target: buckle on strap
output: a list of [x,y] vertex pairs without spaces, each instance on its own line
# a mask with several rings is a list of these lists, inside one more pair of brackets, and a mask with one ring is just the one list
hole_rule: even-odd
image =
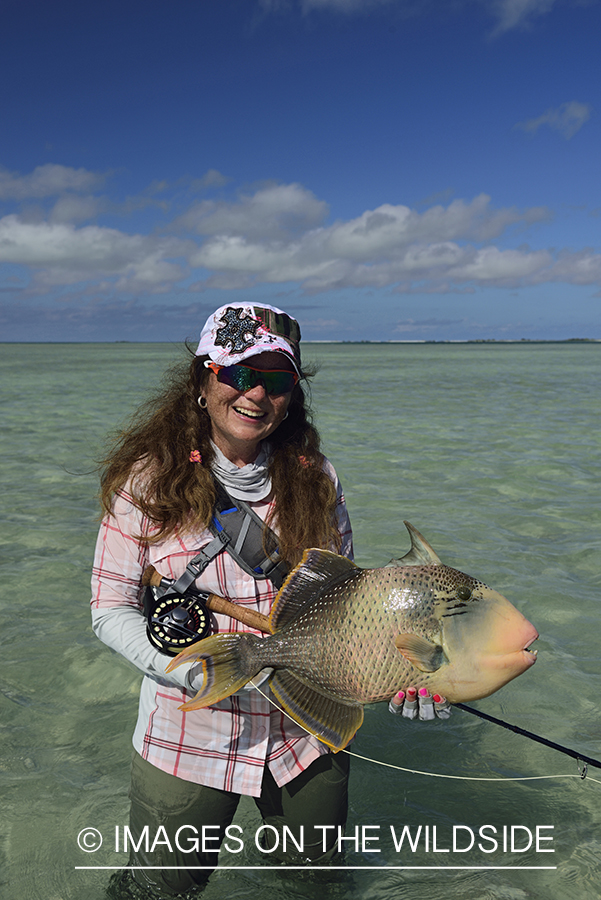
[[190,585],[207,567],[214,558],[226,547],[230,540],[230,538],[224,531],[220,531],[217,536],[190,561],[185,570],[177,581],[173,584],[172,589],[181,593],[185,592]]

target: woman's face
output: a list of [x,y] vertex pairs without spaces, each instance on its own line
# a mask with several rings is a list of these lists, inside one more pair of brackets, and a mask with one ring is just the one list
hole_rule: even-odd
[[[268,394],[260,383],[244,393],[218,381],[215,373],[209,369],[209,379],[202,392],[207,402],[207,411],[211,421],[213,441],[230,461],[241,466],[253,461],[258,454],[260,442],[271,434],[284,419],[291,399],[291,392],[283,394]],[[266,370],[271,369],[294,371],[294,367],[282,352],[265,352],[244,360],[244,364],[253,368]]]

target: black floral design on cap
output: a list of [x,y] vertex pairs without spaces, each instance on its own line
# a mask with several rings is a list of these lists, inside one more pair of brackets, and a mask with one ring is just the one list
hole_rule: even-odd
[[214,344],[225,348],[230,347],[230,352],[235,354],[243,352],[257,343],[257,331],[261,326],[261,322],[244,315],[244,309],[228,307],[221,319],[221,327],[217,329],[214,340]]

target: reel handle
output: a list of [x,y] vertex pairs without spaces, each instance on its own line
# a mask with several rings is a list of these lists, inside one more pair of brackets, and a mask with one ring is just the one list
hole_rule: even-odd
[[[268,634],[272,633],[269,621],[269,617],[254,610],[243,607],[215,594],[210,594],[205,602],[208,609],[214,612],[226,615],[250,627]],[[141,583],[144,586],[164,587],[171,583],[161,575],[151,564],[143,572]]]

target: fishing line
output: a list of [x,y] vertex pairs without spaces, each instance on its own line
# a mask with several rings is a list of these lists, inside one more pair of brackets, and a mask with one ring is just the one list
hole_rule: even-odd
[[[455,706],[528,737],[569,755],[585,763],[585,769],[578,774],[561,774],[541,776],[496,777],[476,776],[460,776],[429,772],[408,768],[374,759],[345,749],[339,751],[368,762],[407,773],[431,777],[462,781],[513,782],[570,778],[576,778],[582,780],[586,778],[594,783],[601,784],[601,780],[596,779],[587,774],[587,763],[601,768],[601,763],[531,733],[473,709],[458,702]],[[289,718],[292,718],[257,686],[251,679],[249,683],[276,709]],[[320,740],[318,736],[297,722],[299,726],[308,734]]]

